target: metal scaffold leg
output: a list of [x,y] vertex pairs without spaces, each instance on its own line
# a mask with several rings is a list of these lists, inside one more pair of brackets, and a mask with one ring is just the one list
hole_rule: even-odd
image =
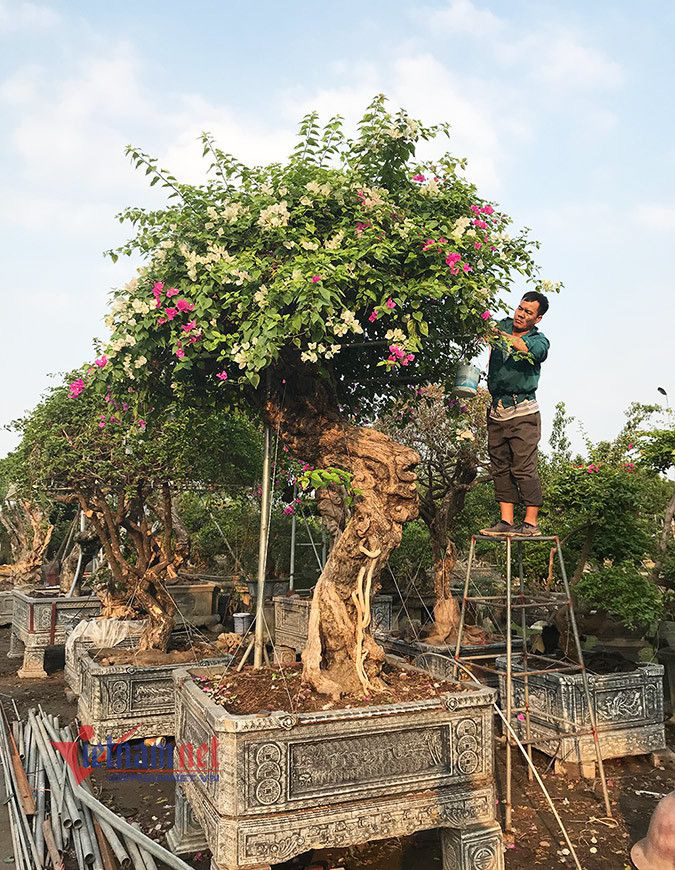
[[[558,536],[542,536],[518,538],[508,535],[497,537],[474,535],[471,540],[464,585],[454,660],[453,675],[458,678],[460,670],[473,669],[495,673],[504,679],[502,697],[506,762],[505,787],[505,830],[512,831],[512,802],[513,748],[517,743],[528,759],[528,778],[532,782],[536,772],[532,763],[532,746],[535,741],[532,735],[530,701],[530,676],[544,673],[569,673],[575,670],[581,677],[605,808],[606,817],[612,816],[597,728],[595,705],[585,664],[560,542]],[[471,602],[503,607],[506,613],[506,641],[505,672],[476,662],[480,656],[462,656],[461,651],[468,607]],[[530,666],[531,655],[527,643],[527,608],[546,607],[566,607],[575,647],[576,662],[555,659],[545,655],[536,655],[534,668]],[[527,593],[523,565],[523,544],[553,542],[552,550],[557,556],[564,591],[562,596],[537,590],[531,596]],[[503,595],[469,595],[471,577],[476,555],[476,540],[494,544],[504,544],[506,552],[506,587]],[[522,683],[521,691],[514,704],[512,616],[514,608],[521,611],[520,627],[523,637],[523,648],[519,658],[523,668],[516,672]],[[518,564],[518,585],[514,591],[512,563],[514,542]],[[525,738],[524,744],[516,735],[523,732],[523,722]]]

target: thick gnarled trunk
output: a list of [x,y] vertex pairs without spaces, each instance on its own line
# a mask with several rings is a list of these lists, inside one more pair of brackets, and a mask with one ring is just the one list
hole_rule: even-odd
[[286,400],[274,399],[266,406],[269,417],[295,455],[320,467],[339,467],[351,473],[356,496],[351,514],[343,531],[337,539],[315,588],[310,611],[308,638],[302,655],[304,680],[319,692],[336,698],[344,694],[377,692],[384,653],[370,632],[370,599],[378,585],[378,577],[391,552],[400,544],[404,522],[417,517],[418,507],[415,467],[419,460],[417,453],[372,428],[347,425],[341,420],[328,392],[315,379],[286,392]]
[[[96,592],[102,602],[102,617],[129,618],[147,617],[147,627],[139,641],[139,648],[166,650],[174,624],[175,604],[166,586],[166,581],[175,579],[183,556],[175,551],[173,542],[172,500],[169,488],[166,483],[162,488],[160,513],[163,527],[157,534],[150,528],[145,508],[146,500],[144,490],[140,485],[135,499],[128,503],[123,492],[118,493],[115,501],[110,501],[102,493],[87,499],[83,494],[79,495],[80,507],[90,519],[103,548],[112,575],[110,585],[97,585]],[[125,553],[125,546],[134,550],[134,559],[129,559]]]
[[36,582],[53,532],[53,527],[39,506],[23,499],[5,503],[0,510],[0,521],[7,533],[14,562],[7,565],[0,565],[0,577],[8,577],[17,585]]

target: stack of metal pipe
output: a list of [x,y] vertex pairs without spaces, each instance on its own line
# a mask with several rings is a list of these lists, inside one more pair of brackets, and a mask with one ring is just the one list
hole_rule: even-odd
[[22,721],[14,704],[14,717],[11,721],[0,703],[0,757],[16,870],[41,870],[50,866],[55,870],[64,870],[64,855],[74,855],[80,870],[114,870],[132,867],[136,870],[157,870],[155,859],[175,870],[190,870],[189,865],[143,833],[137,824],[131,824],[108,808],[95,797],[86,778],[79,782],[75,772],[81,763],[80,743],[72,726],[61,726],[57,717],[44,712],[41,707],[29,710],[27,720]]

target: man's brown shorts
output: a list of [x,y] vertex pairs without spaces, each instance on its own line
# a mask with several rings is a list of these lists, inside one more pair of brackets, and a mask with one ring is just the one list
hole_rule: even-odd
[[506,420],[494,420],[488,414],[488,450],[490,458],[496,498],[498,502],[517,503],[521,502],[529,506],[541,506],[543,502],[542,490],[537,468],[538,446],[541,436],[541,421],[540,412]]

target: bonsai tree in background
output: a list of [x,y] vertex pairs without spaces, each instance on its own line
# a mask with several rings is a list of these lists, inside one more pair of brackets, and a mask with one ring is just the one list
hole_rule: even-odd
[[[28,416],[16,424],[22,437],[19,449],[25,476],[23,486],[37,492],[47,492],[57,501],[76,504],[89,519],[103,548],[110,574],[95,590],[103,602],[102,616],[124,618],[147,614],[149,624],[141,640],[141,649],[166,647],[173,624],[175,605],[165,584],[175,577],[185,557],[174,532],[173,501],[175,491],[182,486],[202,486],[235,474],[246,475],[247,467],[236,473],[231,463],[241,459],[236,444],[237,427],[225,409],[205,416],[200,410],[174,407],[172,414],[151,416],[150,423],[125,401],[107,393],[104,413],[96,393],[81,388],[78,378],[74,386],[55,388]],[[245,429],[246,421],[241,420],[240,430]]]
[[111,254],[140,255],[145,261],[136,278],[115,294],[108,322],[112,332],[105,354],[107,363],[98,373],[99,389],[126,390],[130,385],[158,409],[186,396],[211,396],[216,407],[238,385],[246,401],[262,410],[293,455],[316,468],[346,471],[354,504],[315,589],[303,659],[305,679],[320,692],[334,696],[376,689],[384,654],[368,631],[370,595],[381,569],[401,539],[403,523],[417,515],[416,452],[382,432],[360,423],[412,383],[440,382],[459,358],[473,357],[489,331],[486,320],[516,271],[533,279],[532,245],[524,234],[508,235],[509,218],[460,177],[461,162],[447,154],[430,164],[414,162],[417,143],[448,132],[447,124],[428,128],[401,111],[392,115],[378,96],[359,123],[356,139],[347,138],[337,117],[320,129],[315,113],[302,120],[297,148],[286,163],[250,168],[217,148],[207,134],[202,138],[211,173],[204,185],[183,185],[139,149],[128,149],[133,163],[169,192],[170,204],[153,212],[131,207],[120,218],[134,225],[134,238]]
[[544,527],[559,534],[573,558],[574,569],[571,578],[574,595],[592,619],[586,619],[586,630],[592,633],[603,633],[611,628],[606,618],[617,620],[630,630],[646,626],[655,619],[661,607],[661,595],[649,571],[654,564],[652,558],[658,550],[657,529],[672,490],[672,484],[662,479],[648,463],[640,462],[638,444],[639,433],[656,409],[650,406],[634,405],[629,408],[625,426],[614,441],[595,444],[586,439],[587,454],[573,458],[566,430],[571,421],[563,405],[559,405],[552,437],[553,454],[544,466],[545,509]]
[[42,493],[28,493],[21,487],[19,482],[21,477],[20,458],[15,452],[0,460],[0,524],[5,531],[12,562],[0,566],[0,577],[6,577],[15,585],[34,583],[38,580],[40,570],[45,558],[54,528],[49,519],[49,513],[43,501]]
[[412,397],[400,400],[378,424],[379,428],[417,451],[421,458],[418,474],[418,487],[420,491],[420,516],[429,529],[432,555],[435,602],[433,631],[426,641],[433,643],[447,643],[455,639],[459,623],[459,609],[451,590],[452,575],[457,559],[457,548],[453,540],[453,533],[469,492],[479,480],[479,473],[487,468],[488,460],[486,449],[486,418],[489,396],[483,389],[475,398],[459,399],[449,394],[440,386],[430,386],[417,389]]
[[[638,430],[636,444],[640,466],[661,474],[667,474],[675,465],[675,428],[671,409],[664,410],[658,409],[663,417],[649,430]],[[657,573],[664,574],[664,568],[675,560],[674,544],[675,540],[674,522],[675,518],[675,486],[671,480],[666,483],[670,495],[663,516],[663,523],[658,540],[658,548],[655,565]],[[665,577],[671,590],[675,589],[675,578],[671,569],[670,573],[666,572]],[[651,414],[656,414],[657,410],[652,407]]]

